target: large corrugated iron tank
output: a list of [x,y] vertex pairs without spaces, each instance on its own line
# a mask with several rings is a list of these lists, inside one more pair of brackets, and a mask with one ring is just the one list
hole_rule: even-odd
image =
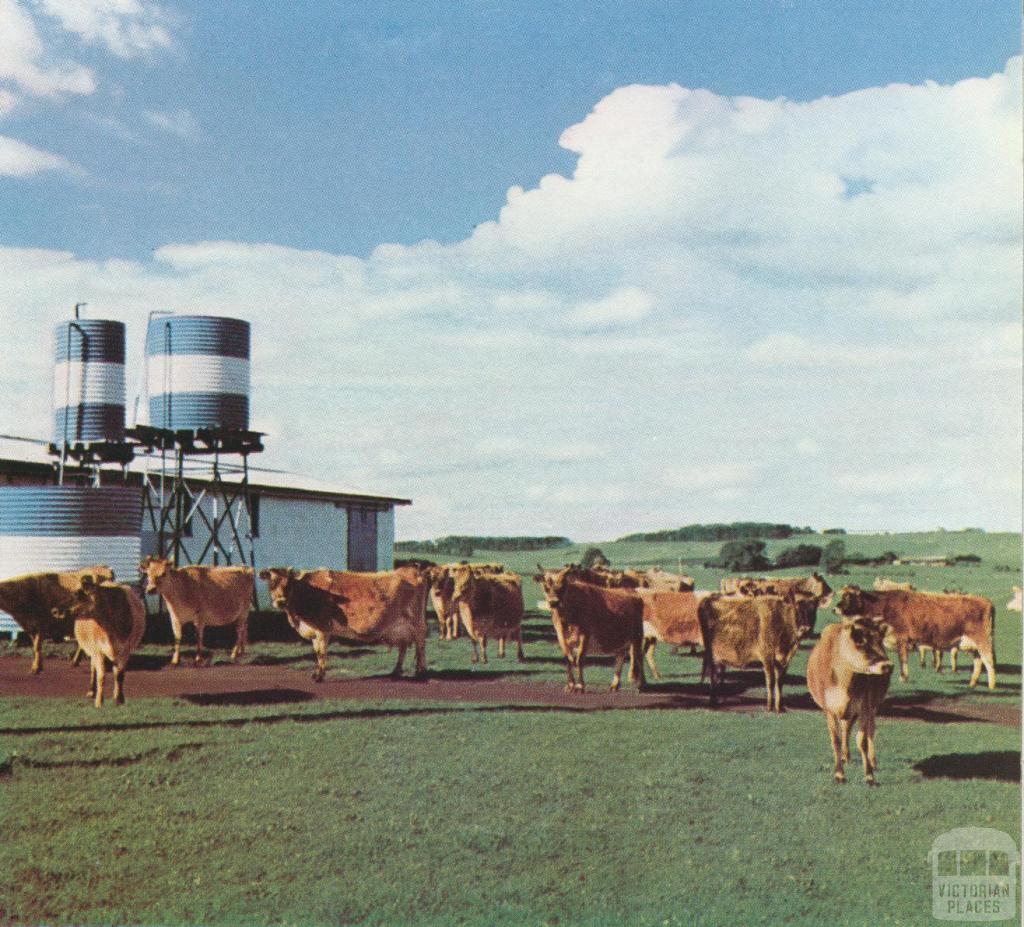
[[230,430],[247,431],[249,427],[250,357],[250,324],[245,321],[226,317],[171,315],[152,318],[147,329],[146,350],[148,409],[150,426],[173,431],[192,430]]
[[54,350],[53,407],[53,443],[58,449],[81,445],[122,443],[125,439],[125,326],[123,322],[89,319],[78,319],[59,324],[55,329]]
[[0,486],[0,579],[35,572],[75,570],[95,565],[105,565],[113,569],[119,581],[137,583],[141,556],[142,488],[122,486],[94,487],[70,486]]

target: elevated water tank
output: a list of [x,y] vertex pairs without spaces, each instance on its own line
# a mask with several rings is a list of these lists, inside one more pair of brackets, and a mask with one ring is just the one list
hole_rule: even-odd
[[55,330],[54,347],[53,410],[53,442],[58,448],[66,445],[123,442],[125,426],[125,328],[122,322],[91,319],[80,319],[59,324]]
[[0,488],[0,579],[33,572],[74,570],[96,565],[105,565],[113,569],[119,582],[138,582],[141,555],[142,487],[12,486]]
[[175,430],[220,429],[249,430],[250,326],[246,321],[226,317],[173,315],[153,318],[149,323],[146,342],[147,381],[149,401],[149,424],[154,427]]

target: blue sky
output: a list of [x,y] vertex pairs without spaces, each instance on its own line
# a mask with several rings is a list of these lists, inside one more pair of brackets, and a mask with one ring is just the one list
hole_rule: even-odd
[[[593,539],[698,520],[762,517],[805,524],[896,528],[1019,525],[1020,10],[1016,2],[915,2],[437,3],[259,3],[126,0],[0,0],[0,316],[5,326],[49,328],[77,298],[139,333],[148,307],[221,312],[252,318],[256,329],[255,416],[271,434],[266,462],[418,500],[399,522],[399,536],[465,531],[566,533]],[[26,335],[25,364],[1,375],[19,401],[0,414],[4,431],[46,432],[46,354]]]

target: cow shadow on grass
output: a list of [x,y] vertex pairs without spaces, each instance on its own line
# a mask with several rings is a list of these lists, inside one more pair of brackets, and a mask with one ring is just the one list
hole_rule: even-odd
[[912,768],[927,779],[942,778],[958,780],[971,779],[987,779],[1018,784],[1021,780],[1020,754],[1014,751],[986,751],[974,754],[957,753],[931,756],[914,764]]
[[[879,716],[899,720],[912,720],[935,723],[969,723],[990,720],[984,717],[958,713],[929,707],[929,703],[936,700],[943,701],[945,697],[924,693],[914,693],[908,695],[888,697],[878,711]],[[789,694],[784,691],[784,703],[789,708],[813,711],[821,711],[808,691]]]
[[[151,654],[133,653],[129,659],[127,669],[129,672],[134,671],[159,671],[170,664],[171,654]],[[88,660],[83,661],[88,665]]]
[[302,690],[282,688],[270,688],[235,692],[190,694],[179,696],[181,700],[199,706],[242,706],[282,704],[312,701],[315,697],[312,693]]
[[[314,658],[311,650],[305,653],[286,656],[276,656],[265,654],[254,655],[247,661],[249,665],[270,666],[301,664],[313,664]],[[328,659],[353,659],[378,653],[375,649],[363,646],[355,646],[348,648],[341,648],[333,647],[328,650]]]

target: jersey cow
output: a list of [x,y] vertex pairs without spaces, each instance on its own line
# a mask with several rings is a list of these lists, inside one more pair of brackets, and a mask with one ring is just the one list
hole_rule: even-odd
[[65,627],[54,615],[54,609],[62,609],[70,603],[86,576],[96,581],[113,580],[114,572],[105,566],[94,566],[77,571],[32,573],[0,581],[0,609],[9,613],[31,638],[34,651],[29,673],[38,674],[42,669],[42,641],[44,637],[65,636]]
[[977,652],[969,685],[976,686],[983,664],[987,672],[988,688],[993,689],[996,684],[996,668],[993,641],[994,607],[990,600],[978,596],[900,591],[878,592],[862,590],[856,586],[846,586],[842,589],[834,611],[844,617],[877,617],[883,619],[889,629],[887,641],[896,648],[899,658],[901,679],[908,680],[908,651],[914,645],[923,644],[935,650],[969,649]]
[[731,597],[712,594],[703,599],[697,608],[704,645],[704,671],[710,681],[710,705],[717,705],[717,689],[720,679],[720,665],[741,669],[751,663],[761,663],[764,672],[767,695],[767,710],[783,712],[782,689],[786,671],[801,639],[797,607],[793,598],[768,595],[749,597]]
[[429,569],[426,573],[426,577],[429,583],[429,593],[434,612],[437,618],[439,627],[439,637],[446,640],[458,637],[458,615],[452,601],[452,596],[454,589],[454,581],[453,572],[457,564],[447,564]]
[[398,647],[398,659],[391,676],[395,678],[401,677],[406,651],[411,643],[415,648],[415,670],[417,677],[425,674],[425,644],[426,634],[425,603],[428,581],[415,571],[364,573],[325,570],[299,571],[289,568],[272,568],[261,571],[260,578],[267,582],[274,607],[285,612],[289,622],[301,637],[312,642],[316,660],[313,681],[320,682],[325,677],[327,649],[331,639],[335,638],[373,645],[380,644]]
[[534,577],[535,582],[541,583],[552,614],[552,621],[560,648],[565,656],[568,680],[566,692],[585,692],[583,672],[586,654],[590,652],[613,655],[616,661],[610,689],[616,691],[620,684],[622,666],[628,653],[631,661],[631,674],[639,690],[645,687],[642,650],[643,620],[643,604],[638,595],[624,590],[605,588],[579,580],[580,568],[568,566],[560,570],[543,571]]
[[834,777],[839,782],[845,782],[844,763],[850,759],[849,741],[851,728],[859,720],[860,728],[857,734],[857,746],[862,758],[865,780],[870,786],[875,784],[875,716],[888,690],[892,668],[884,649],[884,638],[888,629],[879,618],[857,618],[827,625],[810,653],[807,670],[807,685],[813,699],[825,714],[834,756]]
[[147,557],[139,569],[147,580],[146,593],[161,595],[166,603],[175,640],[171,665],[180,665],[183,626],[190,623],[195,624],[197,644],[195,659],[196,664],[202,663],[204,630],[207,626],[236,625],[236,643],[230,655],[233,662],[244,652],[247,642],[247,622],[253,604],[254,586],[254,570],[247,567],[188,566],[176,569],[167,559]]
[[723,594],[751,596],[760,595],[790,596],[796,598],[816,599],[819,608],[827,608],[831,602],[833,590],[820,574],[815,572],[809,577],[778,577],[774,578],[732,577],[723,578],[720,582],[720,590]]
[[688,646],[692,649],[703,643],[698,612],[700,602],[711,593],[704,591],[678,591],[672,592],[641,588],[637,592],[643,604],[643,649],[645,658],[655,680],[661,679],[654,660],[655,647],[659,641],[677,647]]
[[[453,572],[452,603],[472,643],[473,650],[472,661],[487,663],[487,639],[495,637],[498,641],[498,655],[504,658],[506,641],[515,641],[517,646],[517,659],[521,662],[525,660],[522,647],[521,626],[524,609],[520,575],[510,572],[479,572],[470,563],[456,566]],[[479,644],[480,657],[476,656]]]
[[639,588],[663,592],[684,592],[693,591],[695,587],[695,582],[693,578],[679,574],[669,573],[656,565],[648,570],[642,570],[626,569],[625,575],[636,580]]
[[145,631],[146,615],[144,603],[138,593],[129,586],[109,581],[96,581],[92,575],[84,575],[79,587],[72,595],[69,602],[54,609],[54,617],[64,621],[74,621],[74,634],[79,646],[91,660],[89,696],[94,698],[96,708],[102,707],[106,659],[112,663],[114,679],[113,697],[116,704],[124,704],[124,675],[130,655],[140,643]]

